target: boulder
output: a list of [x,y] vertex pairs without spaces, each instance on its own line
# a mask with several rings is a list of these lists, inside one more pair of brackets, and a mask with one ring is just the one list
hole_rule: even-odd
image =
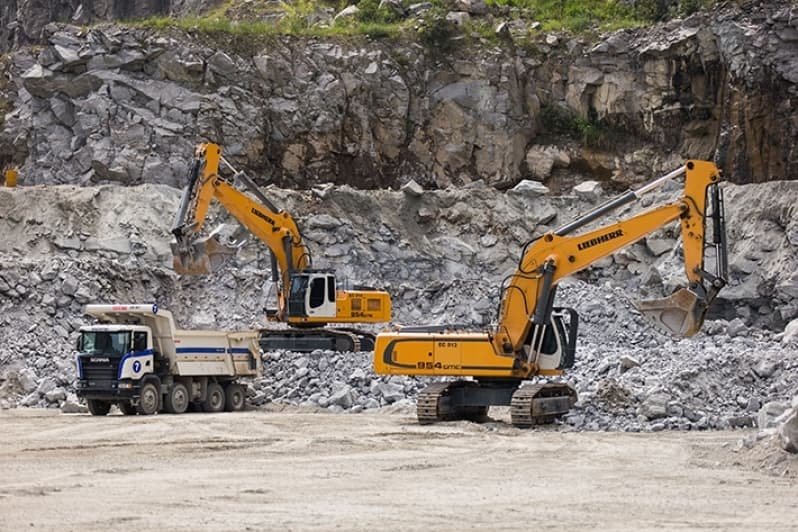
[[396,15],[402,17],[406,16],[406,12],[400,0],[381,0],[379,5],[379,9],[383,10],[387,10],[392,12]]
[[418,184],[415,180],[411,179],[401,187],[401,191],[407,195],[413,197],[420,197],[424,194],[424,190],[422,186]]
[[554,167],[563,168],[569,166],[571,162],[570,157],[567,152],[554,146],[533,145],[526,153],[525,159],[527,167],[532,175],[539,179],[544,179],[549,178]]
[[602,188],[599,182],[590,180],[578,184],[573,188],[573,192],[580,198],[587,201],[593,202],[597,201],[602,193]]
[[640,365],[640,362],[635,358],[631,356],[627,355],[622,355],[619,362],[620,364],[620,368],[622,373]]
[[383,397],[387,403],[392,403],[401,400],[405,398],[404,388],[396,384],[388,382],[389,383],[379,383],[376,387],[377,393]]
[[646,238],[646,246],[651,253],[655,256],[660,256],[674,249],[676,245],[676,241],[672,239],[651,237],[652,238]]
[[785,344],[798,343],[798,318],[791,321],[786,325],[782,339],[782,343]]
[[779,429],[779,436],[782,447],[787,451],[793,453],[798,453],[798,408],[795,408]]
[[668,413],[668,404],[671,399],[667,393],[661,390],[656,391],[652,391],[644,400],[638,410],[639,414],[650,420],[667,417]]
[[456,0],[455,7],[460,11],[466,12],[472,15],[483,15],[487,13],[488,7],[484,0]]
[[450,22],[458,26],[462,26],[469,22],[471,17],[468,12],[460,11],[446,13],[445,19]]
[[512,192],[521,193],[525,195],[534,197],[548,194],[550,192],[549,188],[539,181],[527,180],[525,179],[520,182],[514,187],[512,188]]
[[331,405],[335,405],[339,406],[344,409],[350,409],[354,403],[352,391],[349,386],[343,386],[335,392],[329,397],[328,404]]
[[408,11],[410,15],[414,16],[418,16],[430,10],[435,6],[430,2],[421,2],[417,3],[413,3],[408,6]]
[[334,16],[335,21],[355,18],[360,12],[360,9],[355,5],[349,5]]
[[759,411],[757,417],[757,426],[761,429],[770,428],[775,426],[775,420],[785,412],[789,407],[789,405],[783,402],[777,401],[769,401],[771,402],[765,403]]

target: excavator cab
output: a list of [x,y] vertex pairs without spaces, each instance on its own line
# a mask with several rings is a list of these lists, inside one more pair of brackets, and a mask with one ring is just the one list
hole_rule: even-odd
[[292,273],[290,277],[290,287],[288,303],[288,318],[335,318],[337,314],[336,303],[336,281],[334,272],[326,270],[305,270],[301,272]]
[[561,370],[573,367],[575,361],[576,343],[578,328],[578,314],[575,309],[564,307],[554,307],[549,320],[545,325],[533,325],[530,330],[527,341],[523,348],[527,359],[534,359],[535,365],[541,370]]

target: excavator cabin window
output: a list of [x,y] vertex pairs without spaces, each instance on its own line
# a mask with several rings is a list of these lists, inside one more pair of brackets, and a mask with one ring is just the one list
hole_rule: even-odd
[[326,279],[323,277],[316,277],[311,281],[309,303],[310,307],[313,308],[319,307],[325,303],[325,283]]
[[327,297],[329,302],[336,302],[336,284],[334,276],[330,275],[331,276],[327,276]]

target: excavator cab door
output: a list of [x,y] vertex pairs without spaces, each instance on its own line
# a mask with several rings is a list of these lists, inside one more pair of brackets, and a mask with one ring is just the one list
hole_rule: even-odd
[[291,279],[291,287],[289,295],[289,316],[294,317],[323,318],[336,318],[336,288],[334,275],[323,273],[302,273],[292,274]]
[[[530,331],[529,340],[525,347],[527,358],[534,359],[541,370],[559,370],[569,368],[573,366],[575,358],[576,343],[578,324],[578,315],[574,309],[568,308],[554,308],[549,321],[545,326],[534,325]],[[533,348],[537,350],[536,356],[528,357]]]
[[560,338],[560,342],[562,346],[562,352],[560,360],[560,364],[557,369],[567,369],[573,367],[575,361],[576,347],[576,342],[578,334],[578,327],[579,321],[578,314],[575,309],[563,307],[553,308],[552,319],[552,325],[555,329],[557,334]]

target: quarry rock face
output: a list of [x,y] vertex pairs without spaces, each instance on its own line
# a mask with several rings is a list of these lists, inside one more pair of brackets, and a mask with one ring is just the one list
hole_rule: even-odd
[[[0,62],[0,112],[5,116],[0,137],[0,165],[14,163],[22,168],[22,183],[176,183],[184,174],[180,157],[200,138],[222,143],[230,160],[264,181],[301,188],[327,182],[370,188],[399,185],[411,179],[428,188],[460,186],[479,180],[504,190],[525,179],[557,179],[578,173],[617,189],[640,181],[687,158],[711,159],[721,152],[726,179],[743,184],[798,176],[798,92],[798,51],[794,11],[787,3],[767,3],[743,11],[733,6],[637,30],[620,30],[592,43],[578,37],[538,43],[542,56],[524,47],[475,42],[454,46],[443,61],[439,50],[408,41],[354,40],[343,42],[313,38],[280,37],[242,52],[221,40],[175,30],[164,32],[114,26],[75,26],[50,23],[75,18],[79,6],[65,1],[43,8],[37,2],[4,3],[2,15],[16,37],[4,37],[12,56]],[[184,14],[208,7],[208,2],[98,2],[81,4],[81,17],[94,21],[160,14]],[[593,146],[563,123],[597,132],[599,146]],[[469,3],[462,12],[481,12],[482,3]]]

